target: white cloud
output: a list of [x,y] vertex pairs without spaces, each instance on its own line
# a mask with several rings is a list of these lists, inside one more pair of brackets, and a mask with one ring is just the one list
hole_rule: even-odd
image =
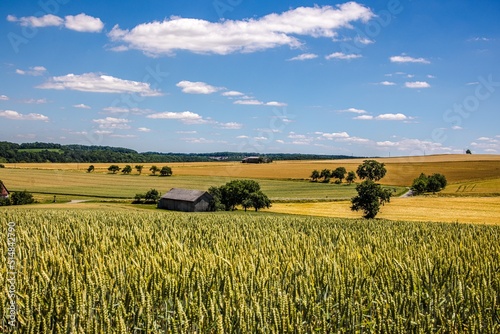
[[85,73],[80,75],[68,74],[64,76],[52,77],[46,82],[36,87],[38,88],[62,90],[66,89],[87,92],[110,93],[135,93],[141,96],[158,96],[162,95],[160,91],[155,90],[151,88],[149,83],[121,79],[110,76],[97,73]]
[[352,119],[359,120],[370,120],[374,119],[374,117],[370,115],[359,115],[361,116],[357,116]]
[[139,114],[139,115],[151,113],[154,112],[150,109],[132,108],[112,107],[107,107],[102,109],[104,111],[112,113],[126,113]]
[[9,100],[9,97],[5,95],[0,95],[0,100],[3,101]]
[[139,127],[137,130],[140,132],[150,132],[151,130],[151,129],[144,127]]
[[29,68],[31,69],[27,70],[16,69],[16,73],[21,75],[40,76],[44,74],[47,70],[45,67],[41,66],[35,66]]
[[240,92],[236,91],[225,91],[227,92],[223,92],[222,95],[228,97],[234,97],[243,96],[244,94]]
[[107,117],[103,119],[93,119],[94,123],[98,124],[99,128],[102,129],[116,130],[117,129],[130,129],[130,125],[127,124],[131,122],[129,121],[131,120],[120,118]]
[[119,138],[137,138],[137,136],[136,135],[128,134],[110,134],[110,137]]
[[376,146],[383,148],[391,148],[395,149],[399,151],[414,152],[424,152],[437,154],[438,153],[448,153],[452,151],[451,147],[446,147],[439,143],[426,140],[414,139],[407,138],[397,141],[388,141],[376,142]]
[[35,17],[33,16],[17,18],[17,17],[9,14],[6,19],[10,22],[20,22],[21,26],[26,26],[38,28],[44,27],[55,26],[59,27],[64,26],[68,29],[80,32],[98,32],[102,31],[104,24],[99,18],[95,18],[82,13],[75,16],[69,15],[64,18],[49,14],[39,17]]
[[277,140],[274,142],[280,143],[278,144],[283,144],[286,143],[282,140]]
[[73,107],[83,109],[91,109],[91,107],[87,105],[83,104],[75,104],[77,105],[73,105]]
[[475,38],[471,38],[466,41],[472,42],[476,42],[480,41],[485,42],[491,41],[492,39],[485,37],[473,37]]
[[269,102],[268,102],[263,105],[270,106],[280,107],[287,106],[287,104],[285,103],[273,101]]
[[178,86],[176,87],[182,88],[182,92],[189,94],[211,94],[221,90],[224,88],[216,87],[212,86],[206,83],[202,82],[181,81],[175,85]]
[[147,118],[158,119],[167,119],[178,120],[184,123],[189,124],[197,124],[206,123],[206,120],[202,119],[204,118],[198,114],[189,111],[185,111],[183,112],[165,112],[152,114],[147,116]]
[[65,27],[71,30],[82,32],[101,32],[104,27],[103,22],[99,18],[95,18],[87,15],[83,13],[81,13],[75,16],[69,15],[65,17]]
[[379,85],[388,86],[392,86],[396,85],[396,83],[388,81],[383,81],[379,83]]
[[464,129],[460,126],[456,125],[454,127],[453,125],[451,129],[454,130],[460,130]]
[[40,114],[35,113],[23,114],[10,110],[0,110],[0,117],[3,117],[8,119],[15,120],[44,121],[48,121],[49,119],[47,116]]
[[295,139],[306,139],[307,137],[305,135],[297,134],[294,132],[289,132],[288,138]]
[[249,137],[245,135],[241,135],[236,137],[238,139],[248,139]]
[[233,103],[235,104],[246,105],[261,105],[264,103],[262,102],[257,100],[253,100],[254,99],[250,100],[237,100]]
[[244,105],[256,105],[273,106],[278,107],[287,106],[287,104],[285,103],[273,101],[269,102],[263,102],[258,100],[252,99],[248,99],[250,100],[237,100],[233,103],[235,104]]
[[346,112],[360,114],[365,114],[366,112],[365,110],[353,108],[347,108],[349,109],[337,110],[337,112]]
[[399,56],[394,56],[390,57],[390,61],[394,63],[415,63],[430,64],[430,61],[427,60],[423,58],[415,58],[408,56],[403,55]]
[[348,138],[350,137],[348,133],[346,132],[341,132],[337,133],[322,133],[322,137],[323,137],[330,140],[338,138]]
[[310,53],[305,53],[298,56],[288,59],[290,61],[300,61],[314,59],[318,57],[318,55]]
[[21,102],[29,104],[44,104],[48,102],[47,99],[43,98],[37,99],[30,98],[32,99],[25,99],[21,101]]
[[20,22],[21,26],[27,26],[39,28],[40,27],[57,26],[61,26],[65,20],[57,16],[50,14],[48,14],[40,17],[35,17],[33,16],[17,18],[16,16],[10,15],[7,16],[7,20],[10,22]]
[[420,81],[416,81],[414,82],[405,82],[405,87],[413,89],[428,88],[432,87],[431,86],[429,83]]
[[365,45],[367,45],[375,43],[376,42],[372,40],[365,37],[356,36],[355,41]]
[[366,22],[375,15],[370,9],[355,2],[349,2],[335,7],[329,6],[300,7],[279,14],[275,13],[259,18],[240,20],[225,20],[217,22],[210,22],[205,20],[176,17],[171,17],[160,22],[156,21],[138,25],[130,30],[121,28],[116,24],[108,35],[112,41],[124,43],[129,49],[138,49],[149,55],[171,55],[177,50],[185,50],[197,53],[225,55],[238,52],[248,53],[283,46],[295,48],[299,47],[303,44],[293,35],[333,38],[339,28],[352,28],[352,23],[356,21]]
[[218,127],[222,129],[240,129],[244,126],[242,124],[234,122],[230,122],[226,123],[217,123]]
[[345,54],[341,52],[336,52],[325,56],[325,59],[329,60],[332,59],[351,60],[352,59],[361,58],[362,56],[358,54]]
[[192,131],[176,131],[176,133],[181,134],[195,134],[198,132],[194,130]]
[[406,120],[409,118],[407,116],[401,113],[393,114],[390,113],[386,114],[382,114],[375,117],[375,119],[380,120],[393,120],[397,121]]

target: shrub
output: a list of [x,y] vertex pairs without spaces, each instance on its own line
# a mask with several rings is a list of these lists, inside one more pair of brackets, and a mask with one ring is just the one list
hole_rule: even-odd
[[12,205],[22,205],[31,204],[35,202],[35,201],[32,194],[24,190],[25,191],[16,192],[12,193],[10,197],[10,201]]

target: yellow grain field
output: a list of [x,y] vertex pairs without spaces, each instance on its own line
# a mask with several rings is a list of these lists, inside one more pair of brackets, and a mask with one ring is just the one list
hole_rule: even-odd
[[[381,180],[381,184],[404,186],[409,186],[416,177],[422,172],[427,174],[440,173],[445,175],[449,183],[453,183],[495,178],[500,178],[500,155],[436,155],[432,156],[401,157],[385,158],[376,158],[376,160],[386,164],[387,172],[386,177]],[[234,178],[280,179],[308,179],[314,169],[320,170],[325,168],[332,169],[341,166],[345,167],[348,171],[355,171],[357,167],[365,159],[348,159],[346,160],[294,161],[278,161],[268,164],[243,164],[239,162],[205,162],[183,163],[154,163],[158,166],[168,165],[172,168],[174,175],[211,176]],[[58,163],[34,164],[36,163],[19,164],[5,164],[7,168],[78,170],[84,173],[90,164],[76,163],[62,164]],[[95,163],[95,173],[107,173],[107,169],[111,163]],[[149,174],[149,169],[153,164],[140,164],[144,165],[143,175]],[[124,167],[126,163],[120,163],[119,167]],[[137,163],[128,163],[133,167]]]
[[[377,217],[381,219],[417,221],[451,222],[489,224],[500,225],[500,197],[454,197],[450,198],[446,197],[425,197],[419,196],[408,198],[392,198],[391,202],[382,207]],[[273,212],[316,216],[331,217],[360,218],[363,213],[350,210],[350,201],[339,201],[337,202],[293,203],[274,203],[268,211]]]

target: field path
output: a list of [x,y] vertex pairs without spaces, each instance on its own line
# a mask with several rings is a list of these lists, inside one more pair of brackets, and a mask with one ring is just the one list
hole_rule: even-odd
[[412,197],[413,195],[413,191],[410,189],[408,189],[408,191],[399,197],[401,198],[405,198]]
[[75,204],[87,202],[89,200],[72,200],[67,204]]

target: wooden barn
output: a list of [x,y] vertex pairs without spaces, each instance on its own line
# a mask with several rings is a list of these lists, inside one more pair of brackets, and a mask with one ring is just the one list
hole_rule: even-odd
[[9,192],[1,180],[0,183],[0,198],[8,198],[9,196]]
[[163,195],[160,199],[157,207],[160,209],[188,212],[197,212],[208,211],[209,205],[213,197],[208,192],[204,191],[186,189],[176,188],[172,188],[169,192]]

